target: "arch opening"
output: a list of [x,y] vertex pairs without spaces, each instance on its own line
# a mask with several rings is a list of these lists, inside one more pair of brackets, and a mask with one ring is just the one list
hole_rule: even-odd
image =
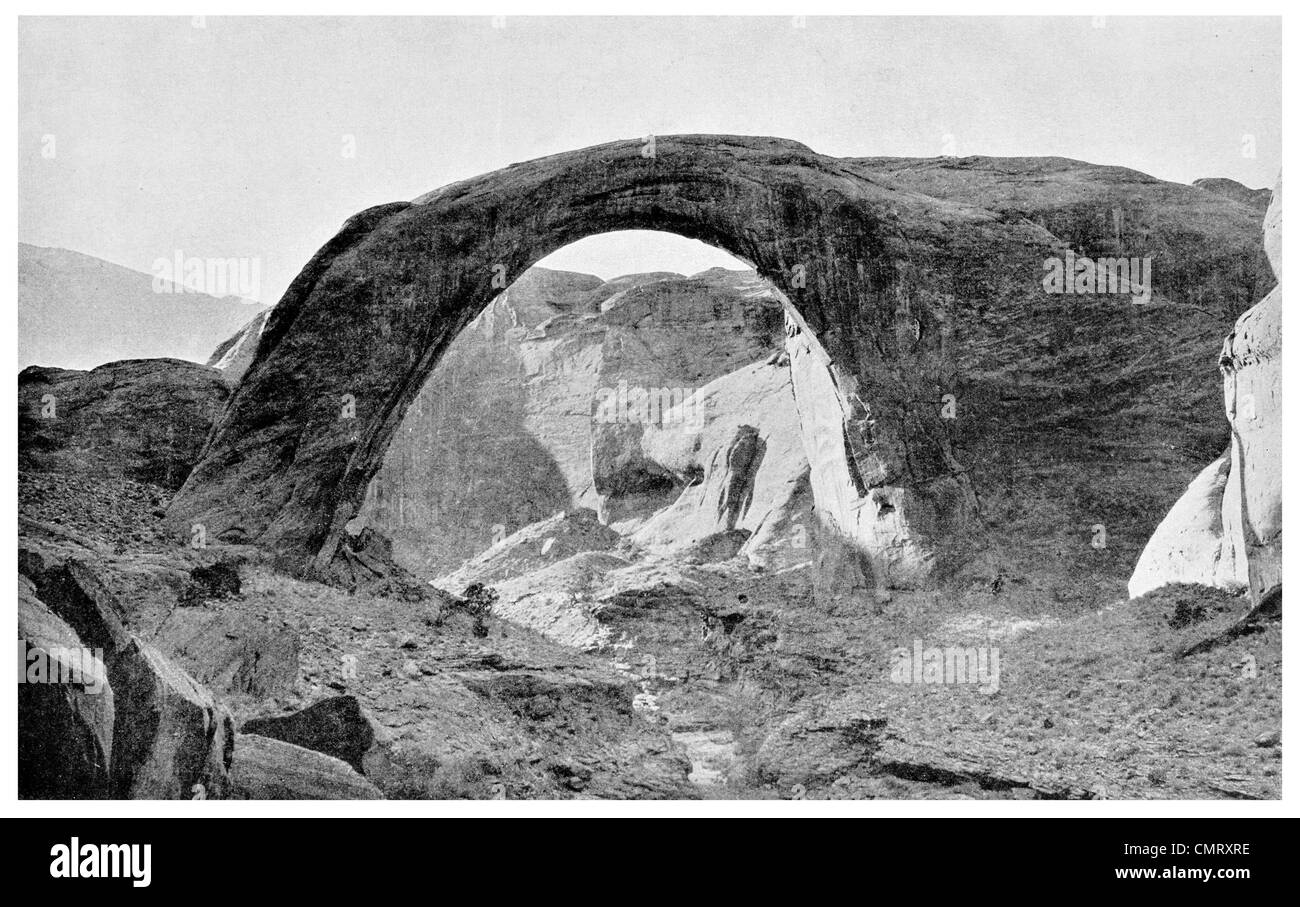
[[[721,532],[747,539],[765,525],[766,536],[750,552],[773,546],[774,521],[806,512],[807,468],[785,352],[785,296],[735,257],[671,233],[627,231],[590,236],[549,255],[506,288],[455,338],[407,410],[369,487],[354,532],[368,526],[391,540],[393,557],[401,566],[424,577],[442,576],[529,526],[562,515],[548,531],[571,535],[565,544],[534,552],[540,562],[553,562],[587,544],[599,550],[623,539],[658,549],[685,549]],[[771,456],[725,462],[726,445],[760,425]]]

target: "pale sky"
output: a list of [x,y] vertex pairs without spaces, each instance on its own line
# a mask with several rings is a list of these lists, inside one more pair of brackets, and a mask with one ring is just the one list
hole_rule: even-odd
[[[500,28],[489,19],[261,19],[134,18],[24,18],[19,25],[19,240],[69,248],[148,272],[155,259],[187,256],[261,259],[262,301],[271,302],[349,215],[374,204],[415,197],[441,185],[523,160],[617,139],[695,132],[782,136],[835,156],[1054,155],[1127,166],[1173,181],[1229,176],[1253,188],[1273,185],[1281,164],[1281,28],[1279,19],[1145,18],[1018,18],[809,18],[801,29],[790,18],[508,18]],[[694,271],[739,263],[718,251],[671,236],[649,244],[644,235],[595,238],[560,251],[545,264],[609,276],[644,270]]]

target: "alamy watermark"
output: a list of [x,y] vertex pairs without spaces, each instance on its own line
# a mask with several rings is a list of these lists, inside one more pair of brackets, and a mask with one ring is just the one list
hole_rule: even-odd
[[626,380],[619,382],[617,388],[603,387],[596,391],[595,421],[602,424],[625,423],[656,425],[676,424],[699,427],[704,424],[704,406],[693,388],[630,386]]
[[257,302],[260,295],[261,258],[212,258],[188,257],[180,250],[176,250],[171,258],[156,258],[151,268],[153,274],[152,289],[156,294],[201,294],[217,297],[236,296]]
[[1132,297],[1133,304],[1148,304],[1152,297],[1152,259],[1148,257],[1103,257],[1094,259],[1067,251],[1064,257],[1049,257],[1044,260],[1043,266],[1045,273],[1041,283],[1044,291],[1050,294],[1073,295],[1122,295]]
[[65,684],[81,686],[86,693],[99,694],[107,683],[102,650],[72,646],[66,647],[30,645],[27,640],[20,638],[18,642],[18,684]]
[[916,638],[910,649],[901,646],[892,652],[890,682],[901,684],[970,685],[976,687],[981,694],[992,695],[1000,690],[1000,649],[992,646],[926,646],[922,639]]

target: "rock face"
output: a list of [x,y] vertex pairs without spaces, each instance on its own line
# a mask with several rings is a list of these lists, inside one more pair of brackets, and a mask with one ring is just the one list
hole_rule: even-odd
[[214,421],[230,392],[219,371],[201,365],[169,359],[116,361],[87,372],[37,367],[25,368],[19,375],[19,445],[22,469],[34,472],[71,472],[108,478],[127,478],[173,490],[179,488],[197,460]]
[[670,415],[663,425],[648,429],[642,441],[643,456],[683,488],[673,502],[631,533],[632,541],[654,552],[687,551],[693,556],[712,560],[743,552],[753,565],[776,568],[807,562],[812,556],[810,537],[816,523],[809,484],[809,471],[787,356],[780,354],[732,372],[704,386],[682,407],[687,413]]
[[344,762],[331,756],[282,741],[253,734],[242,733],[237,737],[231,772],[232,799],[255,800],[372,800],[383,799],[378,789]]
[[[394,554],[401,565],[429,576],[451,570],[515,530],[576,506],[597,510],[608,523],[627,528],[671,502],[682,489],[641,457],[640,437],[671,408],[711,379],[770,355],[780,344],[781,303],[768,285],[751,272],[718,269],[691,277],[662,273],[631,275],[608,282],[587,275],[533,268],[496,299],[457,339],[409,409],[367,494],[361,520],[394,540]],[[653,419],[635,409],[648,392],[655,394]]]
[[1235,547],[1223,545],[1224,516],[1223,511],[1224,492],[1230,476],[1231,456],[1227,452],[1197,476],[1157,528],[1137,564],[1129,584],[1129,596],[1136,597],[1168,583],[1187,583],[1212,586],[1238,591],[1246,587],[1244,563],[1237,560]]
[[1260,601],[1282,584],[1282,269],[1281,254],[1282,194],[1280,180],[1265,220],[1266,247],[1279,284],[1263,300],[1242,315],[1225,341],[1219,364],[1224,376],[1224,402],[1232,430],[1232,462],[1228,486],[1224,496],[1224,522],[1229,537],[1244,550],[1252,595]]
[[1257,602],[1280,587],[1282,576],[1281,476],[1282,472],[1281,333],[1282,308],[1281,232],[1282,192],[1279,180],[1265,219],[1265,247],[1278,284],[1258,303],[1242,315],[1223,344],[1219,364],[1223,377],[1223,402],[1232,431],[1229,451],[1203,472],[1171,510],[1148,543],[1129,583],[1129,594],[1134,597],[1171,582],[1190,582],[1232,590],[1248,588]]
[[229,382],[233,384],[238,382],[251,364],[255,354],[258,342],[265,328],[269,313],[269,309],[256,315],[236,332],[220,344],[208,359],[206,364],[222,371]]
[[226,797],[234,734],[232,718],[201,685],[157,650],[126,631],[119,616],[122,609],[89,565],[76,561],[46,564],[40,557],[21,557],[26,577],[20,587],[20,638],[26,638],[29,653],[33,647],[48,651],[52,641],[65,651],[92,652],[102,667],[102,690],[28,692],[20,695],[20,753],[29,760],[51,751],[59,753],[47,767],[30,766],[32,787],[23,795],[37,797],[55,790],[60,797],[134,799],[214,799]]
[[[80,657],[83,647],[74,630],[52,612],[36,596],[29,580],[20,576],[18,592],[18,639],[25,641],[25,661],[20,667],[27,681],[19,685],[18,706],[19,796],[25,799],[99,799],[109,797],[114,715],[113,696],[102,661]],[[32,665],[49,666],[49,672],[36,675]],[[62,682],[48,682],[55,674]]]
[[359,773],[370,773],[384,758],[375,725],[354,696],[338,696],[319,702],[304,710],[285,716],[253,719],[244,723],[240,730],[241,734],[253,734],[282,741],[339,759]]
[[183,664],[198,681],[219,694],[232,693],[260,698],[283,694],[290,690],[298,674],[301,645],[300,635],[294,629],[269,625],[265,621],[255,620],[219,606],[215,608],[180,607],[173,610],[154,634],[153,642],[165,651],[184,653]]
[[[1004,559],[1119,572],[1153,529],[1145,508],[1181,480],[1171,470],[1207,460],[1227,442],[1188,387],[1200,349],[1210,347],[1268,280],[1254,209],[1206,189],[1163,182],[1133,171],[1059,159],[831,159],[778,139],[689,136],[658,139],[653,158],[636,142],[622,142],[534,161],[359,214],[314,257],[267,321],[256,356],[199,466],[170,506],[169,525],[183,534],[196,522],[270,547],[323,574],[406,412],[451,342],[513,277],[555,248],[594,233],[627,228],[660,229],[711,242],[752,263],[792,304],[791,370],[819,516],[867,556],[878,586],[906,587],[960,569],[971,552],[963,540],[977,527],[990,532]],[[1045,263],[1067,254],[1151,259],[1150,295],[1053,295],[1043,283]],[[596,438],[623,477],[632,433],[619,429]],[[1133,458],[1147,473],[1121,486],[1107,479],[1116,457]],[[611,524],[644,519],[654,507],[623,496],[630,510],[601,513]],[[1110,547],[1089,546],[1086,526],[1108,527]],[[995,518],[971,524],[976,489]],[[1153,349],[1176,348],[1187,357],[1147,362]],[[642,491],[653,497],[665,489],[650,482]],[[593,475],[596,492],[612,488]]]
[[[584,236],[619,229],[661,229],[712,242],[746,260],[787,295],[838,364],[876,392],[872,435],[846,439],[880,488],[909,482],[926,528],[940,526],[939,513],[959,519],[973,499],[964,476],[951,470],[936,412],[907,404],[940,379],[946,300],[943,275],[957,273],[950,236],[975,234],[999,251],[1031,239],[1033,229],[1001,226],[991,236],[987,220],[873,181],[840,161],[821,156],[792,141],[733,137],[688,136],[658,140],[654,157],[643,156],[640,142],[623,142],[547,158],[449,186],[407,204],[381,206],[356,216],[313,260],[272,313],[254,359],[196,473],[171,505],[172,523],[185,532],[197,521],[219,534],[237,525],[252,539],[323,570],[335,554],[344,525],[355,516],[401,417],[451,341],[495,296],[494,279],[512,279],[541,257]],[[903,342],[904,328],[918,318],[925,328]],[[916,268],[916,255],[934,255],[933,268]],[[939,209],[958,222],[937,229]],[[908,316],[895,314],[902,298],[909,300]]]

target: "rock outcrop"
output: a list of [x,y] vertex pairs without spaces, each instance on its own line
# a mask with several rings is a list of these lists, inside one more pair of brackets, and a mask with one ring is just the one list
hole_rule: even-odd
[[100,799],[109,797],[114,718],[113,694],[102,661],[87,652],[73,629],[39,601],[29,580],[20,576],[18,587],[18,639],[25,642],[18,697],[19,797],[26,799]]
[[[866,555],[879,586],[903,588],[963,569],[972,554],[971,534],[987,532],[1007,571],[1049,562],[1072,574],[1082,569],[1120,575],[1152,528],[1146,506],[1169,492],[1176,467],[1207,460],[1228,442],[1189,389],[1197,360],[1268,281],[1255,209],[1210,190],[1163,182],[1133,171],[1059,159],[829,159],[782,140],[691,135],[657,140],[655,157],[644,157],[640,143],[616,143],[523,164],[358,215],[313,259],[267,321],[256,355],[199,467],[170,506],[169,525],[183,533],[196,521],[221,534],[231,528],[323,575],[406,413],[450,343],[511,279],[548,251],[587,235],[622,228],[661,229],[709,241],[749,261],[788,298],[797,328],[792,373],[814,477],[812,495],[824,520]],[[1151,260],[1149,287],[1122,280],[1110,295],[1053,295],[1043,282],[1045,263],[1067,254]],[[619,490],[629,510],[601,512],[613,525],[642,520],[664,505],[665,486],[646,481],[641,502],[593,475],[596,492]],[[632,431],[607,434],[615,476],[629,476]],[[1107,481],[1119,457],[1136,464],[1132,483]],[[1088,526],[1108,528],[1108,548],[1089,545]],[[799,392],[800,359],[811,365],[808,394]],[[1149,362],[1153,349],[1181,350],[1166,361]],[[976,488],[988,518],[972,521]]]
[[259,340],[265,328],[269,313],[269,309],[254,316],[236,332],[216,347],[206,364],[222,371],[227,381],[236,385],[253,361]]
[[102,677],[93,678],[100,688],[90,693],[85,677],[74,678],[65,690],[20,694],[20,753],[33,759],[52,749],[62,753],[48,767],[31,769],[32,786],[22,796],[39,797],[56,790],[59,797],[133,799],[219,799],[227,796],[234,732],[231,716],[201,685],[161,653],[124,629],[119,614],[123,610],[90,565],[75,561],[55,565],[30,557],[22,559],[26,575],[20,582],[20,639],[28,639],[27,646],[48,652],[51,645],[79,654],[78,664],[102,664]]
[[342,761],[361,774],[381,774],[388,758],[383,751],[383,736],[354,696],[337,696],[322,701],[292,714],[251,719],[241,726],[240,732],[278,740],[321,753]]
[[[195,474],[170,505],[170,520],[182,532],[199,522],[219,536],[237,524],[249,539],[300,559],[300,566],[323,572],[334,556],[345,524],[355,516],[402,416],[452,340],[489,303],[499,288],[548,252],[588,235],[618,229],[660,229],[708,240],[751,262],[798,307],[833,359],[879,393],[870,438],[853,426],[855,457],[872,462],[871,480],[886,488],[906,481],[926,507],[964,510],[974,502],[963,474],[951,472],[937,413],[908,405],[943,373],[939,322],[945,318],[943,279],[913,264],[923,248],[935,256],[938,273],[956,273],[948,238],[961,234],[1004,250],[1030,239],[1029,228],[1000,226],[993,235],[986,220],[876,181],[794,142],[761,138],[689,136],[657,140],[655,157],[643,156],[641,142],[621,142],[535,161],[437,190],[409,204],[386,205],[359,214],[316,256],[271,314],[256,354]],[[963,223],[936,228],[939,209]],[[900,343],[914,318],[926,328]],[[904,321],[895,312],[903,296],[912,304]]]
[[250,800],[375,800],[384,798],[374,785],[345,762],[332,756],[280,740],[247,733],[237,735],[231,771],[231,799]]
[[1257,602],[1281,586],[1282,576],[1282,438],[1281,365],[1282,277],[1281,246],[1282,191],[1280,182],[1273,192],[1264,225],[1265,245],[1278,285],[1237,320],[1232,332],[1224,341],[1219,363],[1223,378],[1223,403],[1231,429],[1230,449],[1196,479],[1170,511],[1148,543],[1129,581],[1129,594],[1135,597],[1172,582],[1195,583],[1235,591],[1248,588]]
[[170,359],[116,361],[86,372],[32,366],[19,374],[19,447],[22,469],[33,472],[70,472],[107,478],[126,478],[174,490],[180,487],[198,458],[211,428],[230,392],[219,371],[199,364]]
[[816,523],[809,486],[809,467],[786,355],[779,353],[708,383],[660,425],[648,428],[641,442],[643,456],[682,488],[674,501],[635,530],[630,538],[639,545],[658,552],[682,551],[707,559],[717,559],[726,549],[745,554],[752,565],[778,569],[809,561],[814,556],[813,541]]

